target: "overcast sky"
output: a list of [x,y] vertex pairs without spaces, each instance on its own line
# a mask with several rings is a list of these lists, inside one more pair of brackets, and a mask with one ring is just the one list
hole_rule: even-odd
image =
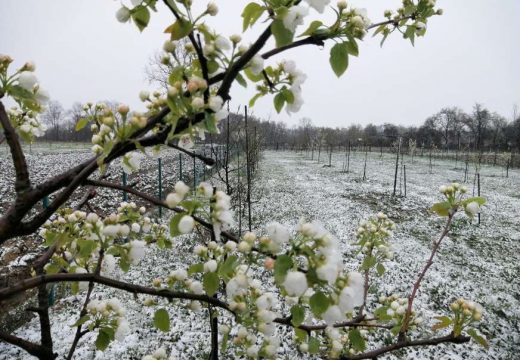
[[[313,46],[291,50],[272,60],[293,59],[309,76],[302,89],[305,103],[300,112],[289,117],[284,113],[277,115],[272,106],[272,97],[259,101],[254,109],[255,114],[272,120],[281,119],[293,126],[302,117],[310,117],[315,125],[347,126],[353,123],[365,124],[390,122],[405,125],[420,124],[428,116],[446,106],[458,106],[469,112],[476,101],[511,119],[514,104],[520,104],[520,0],[438,0],[438,5],[444,9],[444,15],[430,19],[426,36],[417,40],[414,48],[396,32],[380,49],[378,38],[367,37],[360,47],[360,58],[351,59],[349,68],[343,77],[337,79],[328,65],[328,47],[323,49]],[[113,100],[130,104],[135,109],[145,110],[138,98],[139,90],[149,88],[144,75],[144,68],[150,57],[159,49],[166,38],[162,31],[174,20],[161,4],[159,13],[153,13],[150,25],[141,35],[134,25],[118,23],[114,16],[121,2],[108,0],[0,0],[0,52],[14,58],[17,66],[28,60],[36,62],[38,78],[54,99],[68,107],[75,101]],[[226,36],[241,32],[241,10],[250,0],[216,0],[220,10],[218,17],[210,19],[210,25]],[[366,9],[372,21],[382,20],[383,10],[398,8],[400,1],[388,0],[370,1],[348,1]],[[246,91],[236,83],[232,92],[232,108],[246,103],[253,94],[253,85]],[[261,23],[252,34],[243,36],[250,41],[265,26]],[[194,0],[198,8],[204,8],[208,1]]]

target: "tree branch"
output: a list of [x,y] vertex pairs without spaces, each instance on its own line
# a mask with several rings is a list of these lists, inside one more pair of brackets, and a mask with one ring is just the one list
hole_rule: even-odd
[[470,341],[470,338],[465,336],[454,336],[453,333],[445,336],[436,338],[427,339],[413,340],[401,341],[391,345],[382,347],[378,349],[355,355],[349,356],[343,355],[345,356],[340,357],[340,360],[350,360],[371,359],[375,359],[379,356],[400,349],[410,347],[427,346],[431,346],[438,345],[444,343],[449,343],[460,344],[465,343]]
[[19,201],[19,196],[28,191],[31,187],[28,169],[25,157],[22,148],[15,130],[10,121],[8,115],[2,102],[0,100],[0,123],[3,129],[5,138],[10,150],[16,175],[15,190],[17,194],[17,201]]
[[451,224],[453,217],[455,213],[450,212],[447,221],[438,241],[434,242],[430,256],[425,266],[419,275],[414,285],[411,293],[408,299],[408,304],[407,308],[401,329],[399,333],[400,339],[404,339],[405,335],[407,331],[412,311],[413,303],[421,283],[426,273],[433,263],[433,260],[439,248],[442,241],[447,235],[450,229]]
[[59,273],[61,274],[41,275],[23,280],[16,284],[9,287],[0,289],[0,299],[6,299],[24,291],[34,288],[43,284],[62,282],[70,282],[75,281],[88,282],[92,282],[121,290],[135,294],[144,294],[171,299],[193,300],[211,304],[215,306],[232,312],[226,303],[220,300],[207,295],[173,291],[166,289],[158,289],[124,282],[92,273],[83,274],[69,273]]
[[0,330],[0,340],[4,341],[8,343],[21,348],[26,351],[30,354],[41,359],[47,358],[48,359],[53,359],[54,355],[42,346],[28,341],[13,335],[5,333]]

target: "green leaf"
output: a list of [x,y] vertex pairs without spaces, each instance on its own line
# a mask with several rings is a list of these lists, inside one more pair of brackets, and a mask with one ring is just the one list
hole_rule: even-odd
[[305,311],[304,307],[298,304],[292,307],[291,310],[292,319],[291,320],[292,324],[296,327],[300,326],[303,322],[305,318]]
[[254,74],[249,67],[244,70],[244,72],[247,78],[253,82],[257,82],[263,80],[264,78],[262,73],[258,74]]
[[346,43],[338,43],[333,46],[330,52],[330,56],[329,61],[332,68],[337,77],[339,77],[347,70],[348,66],[348,51]]
[[265,8],[258,4],[253,2],[250,2],[244,9],[241,16],[242,16],[243,20],[243,31],[245,31],[248,27],[253,26],[262,14],[264,12]]
[[277,113],[280,113],[283,108],[284,105],[286,100],[284,94],[281,92],[279,92],[274,98],[273,103],[274,101],[274,106]]
[[219,278],[216,272],[208,272],[210,273],[205,273],[203,276],[203,287],[206,292],[209,296],[213,296],[218,290],[219,286]]
[[286,102],[290,104],[293,104],[295,99],[294,94],[292,91],[284,87],[281,92],[282,93],[284,97]]
[[150,20],[150,13],[147,7],[143,6],[141,6],[136,9],[136,10],[132,12],[132,18],[134,22],[138,28],[141,32],[146,28]]
[[129,268],[130,268],[130,264],[127,257],[121,257],[119,264],[120,267],[123,272],[128,272]]
[[276,259],[274,267],[274,275],[275,281],[277,284],[281,284],[284,280],[287,273],[293,266],[293,263],[292,258],[286,255],[281,255],[276,258]]
[[309,304],[313,313],[317,316],[319,316],[325,312],[328,308],[330,304],[330,299],[323,293],[321,291],[317,291],[316,293],[311,296],[309,300]]
[[318,339],[314,337],[310,337],[309,341],[308,342],[308,352],[311,354],[316,354],[319,352],[320,344],[319,340]]
[[173,237],[180,235],[182,235],[181,234],[178,228],[179,223],[181,219],[185,214],[186,213],[179,213],[177,214],[171,218],[169,226],[170,231],[170,235]]
[[189,21],[183,20],[183,18],[179,19],[169,27],[165,30],[165,32],[169,32],[171,35],[171,39],[174,40],[179,40],[187,36],[192,30],[192,25]]
[[100,330],[96,339],[95,344],[97,349],[103,351],[107,348],[110,342],[110,339],[107,333],[101,330]]
[[84,128],[89,122],[90,121],[86,118],[81,118],[77,123],[75,127],[75,131],[77,132]]
[[294,34],[287,29],[284,24],[282,20],[276,19],[278,20],[274,20],[271,26],[271,31],[273,35],[275,38],[276,43],[276,47],[281,47],[290,44],[293,40]]
[[309,36],[313,34],[319,27],[323,25],[323,24],[321,21],[315,20],[309,26],[305,32],[304,32],[299,36]]
[[196,263],[198,264],[193,264],[189,266],[188,271],[187,271],[189,275],[192,275],[196,273],[200,273],[204,271],[204,264],[202,263]]
[[404,36],[405,39],[409,39],[411,42],[413,46],[414,44],[416,27],[413,25],[409,25],[406,30],[403,36]]
[[471,328],[470,327],[467,331],[468,335],[470,335],[472,339],[478,343],[480,345],[486,348],[487,350],[489,347],[489,345],[487,341],[483,336],[479,335],[475,329]]
[[366,348],[366,343],[359,330],[355,328],[349,331],[349,339],[351,343],[353,348],[359,352],[363,352]]
[[473,197],[465,199],[463,202],[462,202],[464,206],[472,202],[475,202],[479,204],[479,206],[483,206],[486,202],[486,199],[483,197]]
[[220,267],[218,271],[219,275],[220,276],[227,282],[233,276],[234,270],[237,267],[238,263],[238,257],[234,255],[230,255],[232,256],[227,257],[223,264]]
[[432,326],[432,330],[434,330],[436,331],[447,327],[451,325],[452,324],[452,320],[450,317],[446,316],[435,316],[437,317],[433,317],[437,320],[439,320],[440,321]]
[[353,39],[348,42],[345,43],[347,51],[350,55],[357,56],[359,55],[359,49],[357,44],[354,39]]
[[449,202],[445,201],[446,202],[442,202],[434,204],[431,208],[430,211],[437,213],[440,217],[441,216],[445,217],[449,215],[449,210],[451,209],[451,205]]
[[376,267],[377,272],[379,276],[382,276],[384,273],[385,272],[385,268],[383,264],[379,263],[378,263]]
[[249,104],[250,107],[253,107],[258,99],[264,96],[264,94],[262,93],[257,93],[254,97],[250,99]]
[[71,327],[77,327],[83,324],[89,320],[90,320],[90,316],[88,314],[79,318]]
[[388,315],[387,310],[388,312],[389,306],[383,306],[378,308],[374,311],[374,315],[379,319],[382,321],[387,321],[392,319],[392,317]]
[[222,338],[221,347],[222,352],[225,353],[226,351],[229,339],[229,333],[225,333]]
[[169,331],[170,327],[170,320],[168,312],[164,309],[159,309],[155,312],[153,321],[156,328],[164,332],[165,332]]
[[90,257],[90,255],[97,247],[97,242],[93,240],[78,239],[77,241],[77,245],[78,245],[80,250],[79,251],[80,256],[85,257]]
[[296,338],[302,341],[306,341],[308,336],[308,335],[307,331],[298,328],[294,328]]
[[361,268],[363,270],[367,270],[371,268],[376,265],[377,260],[375,256],[368,256],[364,258]]
[[247,83],[244,77],[239,73],[238,73],[236,77],[237,82],[242,86],[245,88],[247,88]]

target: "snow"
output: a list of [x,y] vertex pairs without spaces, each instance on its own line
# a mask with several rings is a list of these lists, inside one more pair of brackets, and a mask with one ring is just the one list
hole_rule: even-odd
[[[379,292],[371,290],[369,300],[374,301],[381,295],[397,294],[401,297],[406,296],[430,251],[431,241],[441,232],[442,220],[428,212],[428,208],[441,197],[437,190],[439,186],[454,181],[463,182],[464,169],[456,168],[453,161],[436,160],[431,174],[427,158],[416,157],[413,163],[405,156],[407,172],[407,197],[391,197],[395,160],[394,155],[369,153],[367,167],[367,181],[362,181],[364,154],[352,153],[349,173],[342,172],[345,154],[333,153],[332,167],[325,167],[305,153],[265,151],[257,174],[252,207],[256,234],[266,234],[265,225],[276,221],[293,230],[302,217],[309,221],[318,220],[340,241],[346,269],[358,270],[361,256],[354,254],[354,233],[360,221],[382,210],[398,225],[391,241],[395,258],[385,264],[387,271],[383,277],[375,280]],[[460,297],[476,301],[484,306],[484,316],[479,330],[491,341],[487,351],[474,343],[414,349],[384,358],[393,359],[514,359],[520,351],[520,268],[520,222],[517,217],[520,206],[520,170],[509,170],[509,178],[502,177],[504,172],[500,167],[484,166],[481,171],[482,194],[489,201],[483,208],[481,225],[460,218],[455,221],[452,234],[442,245],[439,255],[426,277],[415,303],[416,307],[425,319],[424,331],[429,334],[433,316],[447,314],[448,304]],[[147,297],[139,296],[136,300],[132,295],[97,285],[94,292],[96,298],[119,298],[127,310],[127,318],[130,324],[130,333],[122,342],[114,341],[104,353],[94,350],[95,333],[82,338],[75,359],[136,359],[153,352],[161,346],[176,359],[200,359],[209,349],[209,329],[206,310],[195,313],[184,308],[185,303],[177,301],[170,305],[159,299],[160,304],[167,308],[173,321],[170,332],[163,333],[151,327],[154,308],[141,305]],[[196,243],[193,235],[176,238],[173,249],[159,249],[153,246],[138,267],[132,267],[129,272],[116,274],[116,278],[149,286],[154,278],[162,277],[195,261],[191,252]],[[78,295],[61,298],[51,310],[55,348],[61,356],[66,354],[74,336],[72,327],[84,297]],[[82,155],[69,156],[59,153],[51,155],[60,165],[40,160],[39,174],[46,165],[48,174],[77,161]],[[292,342],[292,335],[280,327],[281,338],[287,339],[278,353],[278,358],[302,359]],[[39,342],[38,321],[34,319],[16,331],[17,336]],[[0,359],[30,358],[24,351],[0,342]],[[150,193],[155,190],[153,173],[140,176],[141,185],[148,184]],[[172,173],[164,176],[172,187],[178,178]],[[98,200],[106,207],[110,198],[108,194]],[[37,166],[38,160],[29,158],[30,166]],[[471,172],[468,187],[471,194],[473,177]]]

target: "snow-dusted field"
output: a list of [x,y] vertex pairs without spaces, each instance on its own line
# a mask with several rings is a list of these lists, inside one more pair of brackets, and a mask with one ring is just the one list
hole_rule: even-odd
[[[346,268],[357,269],[360,257],[353,257],[353,233],[360,221],[379,211],[384,211],[398,224],[392,242],[397,256],[387,264],[387,271],[370,297],[395,293],[405,297],[429,252],[430,242],[440,231],[443,222],[426,210],[441,197],[437,190],[440,185],[454,181],[463,182],[464,169],[454,169],[454,162],[436,160],[431,174],[427,158],[416,158],[413,164],[407,156],[407,197],[391,198],[395,162],[392,155],[369,154],[366,181],[362,181],[364,154],[358,153],[351,156],[350,173],[342,173],[344,154],[334,153],[331,167],[324,167],[324,162],[311,161],[307,154],[288,152],[265,152],[258,172],[253,207],[255,228],[261,229],[263,224],[276,220],[293,228],[301,217],[320,220],[342,242]],[[413,359],[516,359],[520,353],[520,223],[517,216],[520,209],[520,174],[518,170],[511,171],[506,179],[501,168],[485,167],[481,171],[482,195],[489,200],[483,211],[481,226],[460,220],[455,223],[454,232],[442,246],[439,256],[423,283],[416,305],[426,319],[442,314],[454,299],[464,297],[481,303],[485,310],[480,330],[490,339],[490,349],[486,351],[472,343],[458,346],[444,345],[434,348],[412,350],[387,357]],[[95,351],[93,344],[94,334],[86,335],[75,356],[79,359],[137,359],[163,345],[176,359],[199,359],[210,344],[206,311],[195,313],[171,305],[172,327],[168,334],[161,333],[151,328],[153,309],[141,306],[142,297],[137,302],[128,294],[96,286],[95,297],[117,297],[124,302],[132,331],[123,342],[114,342],[105,353]],[[126,274],[113,275],[129,281],[149,285],[152,279],[162,276],[190,261],[189,253],[194,243],[192,238],[178,238],[172,250],[150,249],[142,265]],[[70,296],[61,300],[52,309],[55,349],[62,355],[67,352],[75,331],[69,325],[75,322],[82,296]],[[17,331],[17,335],[38,342],[38,321],[34,320]],[[0,343],[0,359],[30,358],[11,346]],[[300,355],[284,345],[279,354],[280,359],[300,359]],[[471,193],[473,174],[471,170],[468,185]],[[425,325],[426,330],[432,324],[429,319]]]

